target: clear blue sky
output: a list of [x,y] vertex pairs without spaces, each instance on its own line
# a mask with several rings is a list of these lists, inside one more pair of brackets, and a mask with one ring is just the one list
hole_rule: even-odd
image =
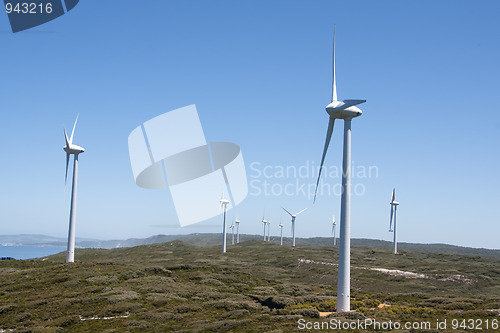
[[[324,109],[331,97],[331,58],[333,23],[337,25],[337,81],[339,98],[364,98],[363,115],[353,121],[352,158],[356,167],[376,167],[377,174],[352,180],[364,193],[352,197],[352,237],[391,240],[392,234],[388,233],[391,188],[397,187],[399,238],[403,242],[442,243],[499,249],[499,224],[500,111],[496,98],[499,93],[500,26],[498,1],[211,1],[108,1],[82,1],[70,13],[32,30],[12,35],[5,11],[0,13],[0,38],[2,46],[0,162],[0,234],[37,233],[66,237],[69,211],[69,187],[64,197],[64,175],[65,163],[63,126],[70,129],[77,113],[81,114],[74,141],[87,149],[80,159],[77,219],[77,237],[111,239],[197,232],[220,232],[221,216],[188,228],[173,228],[178,223],[169,191],[144,190],[135,185],[128,157],[127,137],[134,128],[157,115],[195,103],[208,141],[233,141],[241,146],[249,179],[279,185],[296,184],[294,177],[258,177],[255,169],[287,167],[292,168],[320,163],[328,117]],[[307,195],[257,195],[251,186],[248,198],[229,215],[239,214],[242,233],[261,233],[263,209],[271,221],[272,234],[279,234],[278,224],[281,216],[289,234],[289,219],[280,210],[280,204],[292,211],[310,208],[296,219],[298,237],[330,236],[332,214],[339,218],[340,196],[319,195],[315,206]],[[337,122],[326,164],[332,167],[342,165],[342,122]],[[314,184],[316,173],[299,179],[299,184]],[[332,186],[340,184],[340,178],[327,179]]]

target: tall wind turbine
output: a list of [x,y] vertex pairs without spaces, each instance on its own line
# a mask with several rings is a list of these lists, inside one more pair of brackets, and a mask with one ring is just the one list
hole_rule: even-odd
[[235,221],[236,225],[237,233],[236,243],[239,244],[240,240],[239,233],[239,226],[240,222],[237,217]]
[[292,246],[295,247],[295,220],[298,215],[306,210],[307,208],[304,209],[295,214],[292,214],[287,210],[283,207],[281,208],[291,216],[292,230]]
[[[389,232],[393,232],[394,234],[394,239],[393,250],[394,254],[397,254],[397,207],[399,204],[399,202],[395,201],[395,189],[393,189],[391,203],[390,201],[391,208],[390,223],[390,227]],[[394,228],[392,231],[392,226],[393,216],[394,218]]]
[[221,208],[225,209],[224,210],[223,219],[223,230],[222,249],[222,253],[226,253],[226,220],[227,210],[227,206],[230,202],[230,201],[224,198],[224,193],[222,193],[222,198],[221,196],[220,202]]
[[234,245],[235,243],[234,230],[235,226],[234,223],[233,223],[230,228],[232,229],[232,244],[230,245]]
[[341,206],[340,233],[339,260],[337,298],[337,312],[346,312],[350,311],[350,207],[351,173],[351,122],[353,118],[360,116],[362,112],[356,105],[366,102],[366,100],[350,100],[338,101],[336,87],[335,60],[335,31],[334,29],[333,52],[333,71],[332,96],[331,103],[326,106],[326,111],[329,116],[329,121],[322,158],[319,171],[314,199],[315,201],[323,165],[330,141],[332,136],[335,119],[344,119],[344,134],[343,157]]
[[66,263],[74,263],[75,233],[75,221],[76,209],[77,189],[78,167],[78,155],[86,150],[79,146],[72,143],[75,129],[78,118],[78,114],[70,137],[69,140],[65,128],[64,131],[66,145],[63,149],[66,153],[66,168],[65,185],[67,181],[67,177],[70,155],[74,155],[73,178],[72,185],[71,204],[70,209],[69,226],[68,239],[67,250]]
[[281,221],[280,219],[280,225],[279,223],[280,231],[280,245],[283,245],[283,226],[284,226]]
[[332,230],[333,240],[333,246],[336,246],[336,223],[334,215],[333,218]]

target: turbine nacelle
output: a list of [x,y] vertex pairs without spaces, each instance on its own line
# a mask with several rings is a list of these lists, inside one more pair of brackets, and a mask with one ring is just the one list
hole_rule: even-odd
[[338,119],[349,119],[360,116],[362,112],[359,108],[354,106],[366,102],[366,100],[345,100],[343,101],[333,101],[325,108],[327,113],[329,114],[331,118]]
[[70,144],[69,148],[68,146],[63,147],[63,150],[68,154],[79,154],[84,152],[86,150],[78,145]]
[[392,201],[390,204],[394,206],[400,205],[399,204],[399,202],[395,201]]

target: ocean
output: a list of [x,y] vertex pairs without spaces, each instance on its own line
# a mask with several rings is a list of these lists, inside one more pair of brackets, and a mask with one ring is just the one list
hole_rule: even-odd
[[66,251],[66,247],[48,247],[26,246],[0,246],[0,257],[11,257],[15,259],[30,259],[43,257],[61,252]]

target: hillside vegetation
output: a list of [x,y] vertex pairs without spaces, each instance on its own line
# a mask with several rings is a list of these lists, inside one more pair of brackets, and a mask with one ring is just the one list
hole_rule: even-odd
[[301,246],[295,248],[252,240],[233,246],[229,245],[227,254],[222,255],[219,245],[201,247],[178,241],[109,250],[99,249],[87,249],[77,250],[74,264],[64,264],[64,253],[40,259],[19,261],[0,261],[0,331],[29,332],[218,332],[280,332],[298,331],[298,321],[302,319],[312,322],[339,320],[346,321],[370,318],[379,321],[437,321],[473,318],[491,322],[500,319],[500,259],[490,257],[435,253],[409,252],[393,255],[389,250],[352,247],[351,306],[355,311],[347,314],[327,314],[335,310],[338,248]]

